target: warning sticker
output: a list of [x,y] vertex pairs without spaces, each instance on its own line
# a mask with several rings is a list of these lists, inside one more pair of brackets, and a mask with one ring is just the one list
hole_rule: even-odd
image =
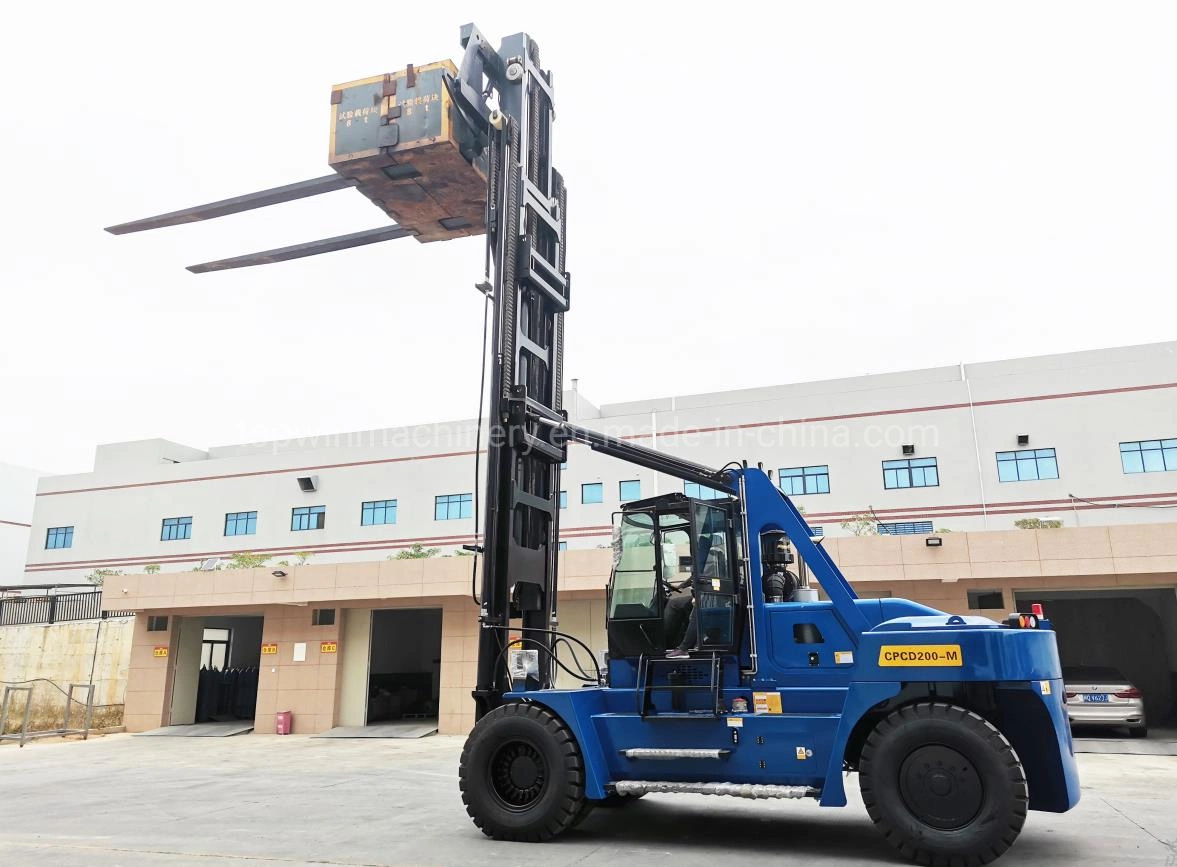
[[1040,685],[1041,695],[1051,695],[1051,683],[1047,680],[1041,680]]
[[275,643],[263,643],[261,646],[261,655],[274,655],[278,653],[278,645]]
[[321,641],[321,653],[337,653],[337,643],[333,641]]
[[843,664],[852,664],[854,660],[853,652],[849,651],[835,651],[834,656],[835,663],[840,665]]
[[154,657],[158,658],[162,658],[167,657],[169,652],[169,648],[165,646],[155,646],[153,652]]
[[781,696],[779,692],[753,692],[753,708],[755,713],[760,714],[766,713],[773,714],[778,714],[782,713],[782,709]]
[[961,667],[963,663],[960,645],[892,645],[881,647],[878,663],[879,667]]

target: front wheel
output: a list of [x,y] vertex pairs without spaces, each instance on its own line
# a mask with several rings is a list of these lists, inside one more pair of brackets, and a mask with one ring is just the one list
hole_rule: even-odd
[[584,767],[580,750],[569,728],[547,709],[537,705],[517,702],[500,706],[482,718],[472,730],[463,749],[459,769],[459,785],[467,812],[484,834],[498,840],[540,842],[552,838],[583,818],[584,794]]
[[1024,824],[1028,803],[1028,790],[1023,768],[1009,741],[992,724],[965,708],[942,703],[926,703],[903,707],[884,718],[868,736],[859,763],[861,791],[868,813],[890,844],[907,857],[925,864],[971,867],[995,860],[1012,845]]

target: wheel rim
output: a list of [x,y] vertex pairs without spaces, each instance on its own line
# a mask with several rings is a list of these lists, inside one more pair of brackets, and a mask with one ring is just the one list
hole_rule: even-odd
[[984,785],[972,761],[953,748],[938,744],[922,746],[910,753],[901,766],[899,774],[899,787],[901,796],[909,812],[923,823],[940,830],[956,830],[969,824],[980,812],[984,798]]
[[539,801],[547,787],[549,776],[543,754],[532,744],[525,741],[511,741],[500,746],[492,755],[489,766],[489,776],[492,792],[503,807],[514,812],[525,811]]

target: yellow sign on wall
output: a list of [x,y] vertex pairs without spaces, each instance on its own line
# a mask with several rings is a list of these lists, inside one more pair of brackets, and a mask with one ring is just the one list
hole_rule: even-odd
[[321,644],[321,653],[337,653],[337,642],[333,641],[323,641]]
[[169,653],[168,647],[164,646],[158,646],[154,648],[154,657],[159,658],[166,658]]
[[263,643],[261,646],[261,655],[275,655],[278,651],[278,645],[275,643]]

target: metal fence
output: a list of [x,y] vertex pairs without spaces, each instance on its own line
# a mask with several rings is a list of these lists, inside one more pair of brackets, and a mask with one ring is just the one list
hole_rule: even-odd
[[42,624],[92,619],[107,616],[126,616],[132,612],[103,612],[101,608],[102,594],[100,590],[61,594],[50,594],[35,596],[14,596],[0,599],[0,626]]

